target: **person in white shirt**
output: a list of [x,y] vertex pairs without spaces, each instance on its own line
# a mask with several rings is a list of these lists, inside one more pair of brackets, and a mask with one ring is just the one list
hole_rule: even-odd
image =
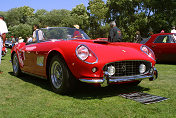
[[39,41],[43,40],[43,33],[39,28],[38,30],[39,26],[38,25],[34,25],[33,29],[34,27],[33,38],[33,42],[41,42]]
[[[5,46],[6,34],[7,33],[8,33],[7,25],[6,24],[4,20],[4,18],[1,14],[0,17],[0,65],[1,63],[1,59],[2,53],[1,55],[3,46]],[[0,71],[0,75],[2,72],[3,71]]]
[[172,27],[171,33],[176,33],[175,27]]
[[20,43],[24,42],[24,39],[21,37],[19,37],[18,43]]

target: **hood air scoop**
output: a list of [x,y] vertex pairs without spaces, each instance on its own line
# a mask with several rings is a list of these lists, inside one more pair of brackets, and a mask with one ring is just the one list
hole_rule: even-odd
[[97,40],[93,41],[94,43],[103,44],[108,44],[109,42],[108,41],[100,40]]

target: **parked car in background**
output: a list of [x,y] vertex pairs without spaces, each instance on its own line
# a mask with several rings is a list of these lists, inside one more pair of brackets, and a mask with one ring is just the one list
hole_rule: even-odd
[[12,48],[12,41],[8,40],[6,40],[5,43],[5,47],[8,48]]
[[105,85],[128,83],[135,85],[139,84],[143,79],[155,80],[157,77],[157,71],[155,67],[155,57],[153,51],[145,45],[132,43],[111,43],[107,41],[101,40],[90,40],[89,36],[84,32],[80,29],[61,27],[53,28],[55,27],[50,27],[41,29],[44,36],[44,40],[39,40],[34,43],[27,43],[23,42],[16,45],[12,48],[11,55],[12,60],[13,72],[15,76],[19,76],[21,73],[25,73],[48,79],[50,82],[52,89],[57,93],[63,93],[67,92],[71,90],[75,87],[75,80],[80,81],[89,84],[107,86]]
[[142,43],[140,44],[144,44],[151,48],[154,52],[155,54],[156,60],[162,62],[170,62],[168,63],[176,62],[176,34],[170,33],[160,33],[158,34],[154,34],[152,35],[148,38],[147,38],[140,42]]

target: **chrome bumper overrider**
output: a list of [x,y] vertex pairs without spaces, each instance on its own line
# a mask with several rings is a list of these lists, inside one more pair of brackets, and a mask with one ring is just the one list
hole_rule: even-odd
[[84,78],[78,79],[82,82],[91,83],[97,83],[101,84],[105,83],[105,82],[109,84],[110,83],[125,82],[138,80],[149,79],[151,81],[157,79],[158,73],[156,69],[157,68],[154,68],[154,72],[152,74],[148,75],[141,75],[129,76],[115,77],[108,76],[106,73],[102,79],[96,79],[92,78],[91,80],[91,78],[87,79],[86,78],[82,79]]

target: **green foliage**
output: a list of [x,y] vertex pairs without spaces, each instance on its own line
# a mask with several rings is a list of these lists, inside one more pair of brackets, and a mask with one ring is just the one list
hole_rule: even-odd
[[[88,11],[89,11],[90,31],[89,33],[92,38],[95,38],[102,37],[106,36],[105,39],[107,36],[109,28],[106,25],[105,18],[106,20],[106,15],[108,11],[108,7],[106,7],[106,4],[101,0],[89,0],[89,2]],[[108,29],[104,29],[107,28],[108,28]]]
[[86,8],[83,4],[79,4],[81,5],[78,5],[74,8],[72,9],[71,14],[71,20],[67,22],[73,21],[72,22],[72,27],[76,24],[80,26],[80,28],[86,31],[89,29],[89,18],[88,13]]
[[14,8],[8,11],[7,14],[7,19],[8,25],[12,26],[17,25],[21,23],[25,24],[27,22],[28,18],[32,17],[34,15],[33,11],[34,13],[34,9],[27,6],[23,6],[25,7]]
[[[173,0],[143,0],[145,1],[139,0],[107,0],[106,4],[103,0],[89,0],[89,4],[87,8],[82,4],[78,5],[70,11],[64,9],[48,11],[44,9],[37,10],[34,14],[34,9],[27,6],[16,8],[10,9],[9,11],[5,12],[0,11],[0,15],[1,14],[5,16],[5,20],[10,28],[17,25],[22,24],[30,25],[32,28],[32,25],[37,24],[41,27],[48,27],[46,26],[55,27],[73,27],[73,25],[78,24],[84,31],[88,33],[91,38],[97,38],[101,37],[108,38],[109,27],[110,28],[108,24],[115,19],[117,26],[122,32],[123,37],[123,41],[127,41],[134,42],[135,31],[140,31],[143,38],[144,37],[148,37],[148,33],[151,29],[153,33],[158,33],[162,30],[165,30],[165,32],[170,32],[172,26],[176,26],[176,2]],[[27,29],[30,30],[32,29]]]
[[32,27],[30,25],[26,24],[18,24],[20,25],[11,26],[9,27],[10,33],[11,35],[17,37],[21,37],[25,39],[27,38],[25,37],[30,37],[28,36],[32,35]]

